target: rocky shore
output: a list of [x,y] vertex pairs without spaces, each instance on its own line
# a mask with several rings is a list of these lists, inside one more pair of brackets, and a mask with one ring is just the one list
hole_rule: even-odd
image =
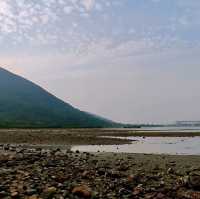
[[0,155],[0,198],[11,199],[9,198],[46,199],[54,198],[59,199],[65,198],[72,199],[90,198],[97,199],[118,199],[139,198],[154,199],[152,198],[163,199],[177,198],[184,199],[196,199],[200,198],[200,157],[196,156],[175,156],[159,155],[127,154],[99,153],[94,154],[75,152],[68,150],[63,151],[59,149],[46,149],[38,148],[26,149],[20,146],[2,145]]
[[[138,129],[0,129],[0,143],[9,143],[35,145],[111,145],[130,144],[133,142],[126,137],[191,137],[200,136],[200,132],[180,132],[150,131],[146,131]],[[128,139],[120,139],[120,137],[125,137]]]

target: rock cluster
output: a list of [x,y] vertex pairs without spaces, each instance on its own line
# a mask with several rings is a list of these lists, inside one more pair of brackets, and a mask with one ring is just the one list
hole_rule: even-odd
[[131,198],[139,199],[143,198],[150,199],[169,199],[173,198],[188,199],[196,199],[200,198],[200,170],[190,168],[183,172],[178,171],[175,162],[169,162],[165,164],[165,168],[160,168],[160,165],[151,165],[151,169],[147,166],[148,162],[137,162],[134,155],[130,155],[125,157],[112,154],[109,157],[102,154],[94,154],[75,152],[56,150],[31,149],[17,148],[5,146],[3,151],[0,154],[0,198],[9,199],[15,198],[38,199],[85,199],[133,199]]

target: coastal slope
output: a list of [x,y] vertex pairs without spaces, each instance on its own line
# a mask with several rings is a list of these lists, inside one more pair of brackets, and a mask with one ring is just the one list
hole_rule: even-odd
[[116,127],[120,125],[111,121],[80,110],[75,108],[69,104],[59,99],[45,90],[39,86],[30,81],[12,73],[0,67],[0,128],[16,128],[32,127],[39,128],[63,127],[74,128],[82,128],[87,127],[91,128]]

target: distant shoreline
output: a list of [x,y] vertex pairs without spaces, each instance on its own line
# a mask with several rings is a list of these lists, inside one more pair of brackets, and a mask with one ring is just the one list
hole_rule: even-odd
[[[151,131],[147,131],[128,129],[0,129],[0,144],[27,144],[42,145],[40,144],[49,145],[112,145],[129,144],[133,142],[128,139],[128,137],[191,137],[200,136],[200,132],[177,132]],[[126,139],[120,139],[120,137],[127,137]],[[108,138],[103,136],[113,136]]]

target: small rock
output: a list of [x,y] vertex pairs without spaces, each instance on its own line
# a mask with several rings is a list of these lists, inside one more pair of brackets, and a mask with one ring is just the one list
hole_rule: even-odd
[[84,185],[83,186],[79,186],[75,187],[72,191],[73,194],[78,196],[86,198],[90,198],[92,194],[90,188],[88,186]]
[[112,170],[108,172],[107,175],[112,178],[119,178],[121,176],[120,172]]
[[138,182],[140,181],[140,176],[138,175],[129,175],[128,177],[128,181],[129,183]]
[[33,195],[33,196],[28,197],[28,199],[39,199],[37,195]]
[[156,164],[153,169],[154,170],[159,170],[160,168],[161,167],[157,164]]
[[1,198],[5,197],[9,195],[6,191],[0,191],[0,198]]
[[52,196],[56,193],[57,189],[54,187],[50,187],[48,188],[43,192],[42,197],[43,199],[47,199],[52,198]]
[[37,193],[37,190],[35,189],[27,189],[26,192],[27,195],[31,196]]
[[189,175],[189,179],[188,182],[190,187],[200,190],[200,173],[193,173]]
[[105,175],[106,172],[104,168],[99,168],[97,172],[99,174],[97,175],[101,175],[99,176]]
[[11,197],[15,198],[19,196],[19,193],[16,191],[11,193]]
[[133,175],[129,175],[128,178],[128,182],[133,182],[135,178],[135,176]]
[[82,174],[83,179],[84,178],[88,178],[89,174],[89,172],[88,171],[84,171]]
[[121,188],[119,191],[120,196],[132,194],[130,193],[132,192],[124,188]]
[[155,195],[156,197],[156,193],[147,193],[149,194],[145,194],[145,199],[152,199],[156,198]]
[[143,184],[139,185],[133,189],[133,195],[136,196],[142,193],[143,193],[144,189],[142,186],[142,185]]
[[177,194],[178,198],[193,199],[200,199],[200,192],[188,191],[179,191]]
[[178,184],[182,186],[187,186],[189,182],[189,176],[185,176],[178,179]]
[[174,166],[176,166],[176,162],[175,161],[171,161],[170,160],[169,165]]
[[160,182],[160,186],[164,186],[165,184],[165,183],[162,179]]
[[175,171],[171,168],[170,167],[167,171],[167,174],[173,174],[174,172]]
[[50,187],[48,188],[47,188],[46,192],[53,193],[55,193],[57,189],[54,187]]
[[158,199],[165,199],[166,197],[164,194],[160,193],[158,193],[156,197]]

